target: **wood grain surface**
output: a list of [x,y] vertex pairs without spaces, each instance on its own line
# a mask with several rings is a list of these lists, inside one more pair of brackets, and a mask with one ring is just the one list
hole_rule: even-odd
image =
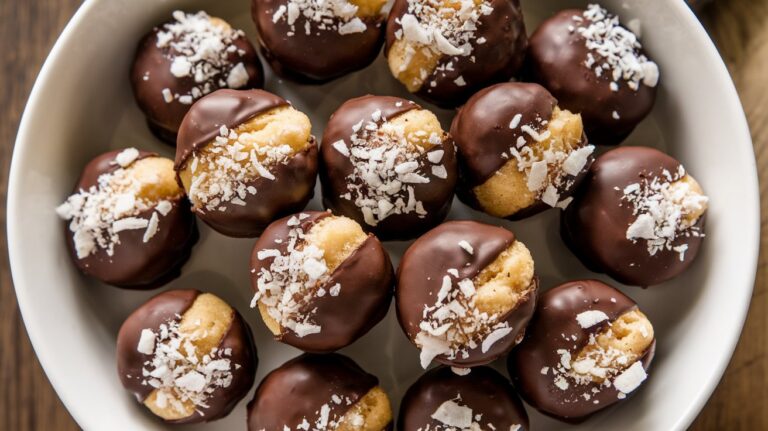
[[[56,38],[79,5],[80,0],[0,0],[0,75],[4,83],[0,88],[0,216],[2,223],[0,233],[0,430],[19,431],[44,430],[53,431],[78,429],[53,391],[40,366],[30,345],[17,307],[10,274],[6,247],[5,212],[8,169],[18,123],[31,87],[44,59]],[[768,221],[768,146],[768,7],[768,0],[717,0],[702,13],[705,22],[728,64],[742,98],[751,128],[761,177],[762,215],[761,254],[753,300],[743,335],[728,369],[715,393],[692,427],[693,430],[768,430],[768,232],[765,228]]]

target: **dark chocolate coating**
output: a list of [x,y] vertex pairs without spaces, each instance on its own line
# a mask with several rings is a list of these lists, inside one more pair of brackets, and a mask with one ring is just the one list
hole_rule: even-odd
[[[531,79],[543,85],[558,99],[560,106],[582,115],[586,133],[592,142],[602,145],[615,145],[621,143],[650,112],[655,102],[657,87],[649,87],[641,83],[638,91],[631,90],[622,79],[618,91],[614,92],[610,87],[612,80],[607,72],[599,79],[593,70],[584,65],[589,52],[597,59],[603,58],[586,47],[585,40],[578,32],[569,30],[570,25],[577,28],[580,24],[573,19],[574,16],[582,16],[583,10],[571,9],[560,12],[542,23],[530,37],[527,61],[527,69]],[[615,110],[621,116],[618,120],[612,117]]]
[[486,366],[472,368],[470,374],[463,376],[456,375],[449,367],[441,366],[426,373],[409,388],[403,398],[398,418],[398,431],[414,431],[428,429],[440,430],[447,426],[431,417],[444,402],[461,397],[459,404],[471,408],[473,416],[481,415],[481,420],[477,421],[483,430],[509,431],[512,426],[519,425],[519,431],[526,431],[529,426],[528,416],[517,394],[507,379],[495,370]]
[[[685,244],[689,245],[681,262],[678,251],[663,249],[652,256],[648,253],[646,240],[639,239],[634,243],[626,237],[627,228],[636,220],[631,203],[622,200],[624,188],[628,185],[658,176],[665,170],[675,176],[681,163],[657,149],[643,147],[625,147],[612,150],[600,156],[592,166],[574,197],[574,201],[566,208],[561,217],[561,236],[568,247],[591,271],[604,273],[624,284],[642,286],[656,285],[675,277],[687,269],[696,258],[703,236],[680,236],[673,243],[673,247]],[[703,232],[706,214],[693,226]]]
[[[243,200],[246,205],[237,205],[227,202],[221,204],[226,210],[209,211],[204,208],[193,208],[194,212],[208,225],[225,235],[235,237],[254,237],[259,235],[269,223],[277,218],[302,210],[313,196],[318,168],[318,153],[317,146],[313,140],[305,150],[292,156],[285,162],[268,167],[275,180],[259,177],[245,184],[256,188],[257,194],[248,194]],[[221,126],[233,129],[257,116],[275,108],[290,105],[283,98],[262,90],[236,90],[222,89],[201,98],[186,115],[179,131],[175,163],[177,173],[181,171],[194,153],[210,143],[219,135]]]
[[[474,40],[470,40],[473,50],[469,56],[443,56],[438,62],[436,69],[440,69],[449,63],[453,63],[453,70],[434,71],[415,94],[441,107],[448,108],[459,106],[477,91],[491,84],[508,81],[519,72],[524,62],[528,41],[522,11],[519,0],[487,0],[493,11],[488,15],[481,15],[478,21]],[[395,33],[403,28],[398,21],[408,12],[408,0],[395,0],[387,21],[386,44],[386,54],[396,41]],[[466,86],[458,86],[453,82],[463,76]],[[485,38],[486,42],[478,45],[476,39]],[[429,83],[433,81],[437,84],[433,88]]]
[[[194,87],[199,85],[192,76],[178,78],[172,74],[170,68],[176,53],[172,47],[157,48],[157,35],[169,21],[156,27],[142,38],[137,48],[130,73],[131,84],[137,103],[147,118],[150,129],[157,137],[170,145],[176,145],[177,133],[184,117],[192,105],[181,104],[177,99],[168,104],[164,99],[163,89],[168,89],[174,94],[188,94]],[[227,55],[232,68],[242,61],[250,78],[244,88],[261,88],[264,82],[264,73],[256,51],[244,35],[234,40],[233,45],[244,52],[242,56],[237,50]],[[222,76],[214,76],[211,81],[217,89],[220,78],[226,80],[229,70]],[[150,79],[143,80],[146,73]]]
[[[429,183],[412,184],[416,199],[422,202],[427,215],[421,217],[414,212],[403,214],[394,214],[387,217],[375,226],[368,225],[364,220],[362,212],[353,201],[339,197],[347,192],[348,176],[353,173],[354,167],[349,158],[338,152],[331,144],[342,139],[349,148],[353,147],[350,137],[354,132],[352,127],[362,120],[369,121],[376,109],[382,112],[380,124],[414,109],[422,109],[419,105],[407,100],[395,97],[367,95],[349,100],[333,113],[331,118],[325,129],[320,150],[321,159],[320,174],[324,206],[337,214],[346,216],[355,220],[366,230],[372,232],[382,240],[405,240],[414,238],[443,221],[450,209],[457,177],[456,155],[453,140],[446,134],[440,149],[445,151],[441,162],[447,172],[447,178],[443,179],[437,178],[428,170],[422,174],[429,179]],[[420,166],[431,166],[427,159],[428,151],[416,159]]]
[[[365,334],[384,318],[389,308],[393,291],[394,271],[388,255],[376,237],[370,234],[368,238],[343,262],[336,268],[322,287],[326,290],[338,283],[342,286],[338,296],[326,295],[322,297],[315,297],[301,309],[300,313],[311,313],[313,322],[322,328],[319,333],[299,337],[291,331],[287,330],[275,338],[280,341],[305,351],[318,353],[335,351],[352,343]],[[288,243],[287,238],[292,227],[287,224],[290,216],[273,222],[255,244],[251,258],[251,277],[253,290],[257,291],[257,280],[261,269],[268,269],[274,260],[273,256],[262,261],[256,256],[260,250],[276,249],[285,255]],[[331,216],[330,212],[306,211],[309,217],[301,221],[299,226],[306,234],[317,223],[325,217]],[[278,244],[275,240],[282,240]]]
[[[145,361],[152,361],[152,355],[145,355],[137,350],[142,330],[149,329],[157,333],[161,324],[171,321],[180,321],[182,316],[193,304],[201,292],[196,290],[170,290],[155,296],[135,310],[125,321],[121,327],[117,339],[117,367],[120,380],[124,387],[134,395],[138,402],[142,403],[155,390],[151,386],[141,384],[147,378],[141,375]],[[250,329],[240,314],[233,308],[233,319],[229,328],[219,344],[218,349],[231,349],[231,355],[223,357],[231,360],[232,383],[227,388],[217,387],[207,399],[208,408],[198,408],[204,415],[197,411],[189,417],[166,422],[177,424],[186,424],[212,421],[227,416],[247,393],[253,384],[258,360]]]
[[[541,373],[543,367],[553,368],[561,362],[557,350],[564,349],[574,357],[588,344],[590,335],[600,333],[623,314],[638,308],[635,302],[616,289],[597,280],[581,280],[562,284],[542,294],[535,314],[523,342],[513,350],[508,359],[508,368],[514,384],[525,401],[543,413],[567,422],[576,423],[583,421],[590,415],[620,401],[618,397],[619,392],[614,386],[604,387],[596,383],[581,385],[572,384],[564,391],[555,386],[551,370],[546,375]],[[589,328],[582,328],[575,317],[586,310],[600,310],[610,318]],[[654,356],[656,343],[655,338],[641,359],[642,367],[647,370]],[[585,393],[591,395],[588,401],[581,395]],[[592,392],[593,387],[600,390],[596,393]]]
[[[345,356],[334,354],[319,355],[315,354],[303,354],[287,362],[267,375],[258,386],[254,398],[248,405],[248,427],[249,431],[274,430],[283,430],[285,426],[295,430],[306,419],[312,426],[318,419],[320,410],[323,405],[330,407],[330,418],[340,418],[356,403],[372,389],[378,385],[378,379],[362,369],[353,361]],[[331,401],[334,394],[343,400],[340,405]],[[348,406],[346,399],[352,401]]]
[[[455,268],[459,273],[458,279],[473,279],[516,241],[514,234],[506,229],[473,221],[449,221],[426,233],[412,244],[405,252],[397,271],[397,282],[395,293],[398,320],[405,333],[412,342],[420,331],[419,324],[422,320],[423,309],[434,305],[444,277],[448,269]],[[514,309],[499,318],[499,322],[506,321],[513,330],[508,335],[494,343],[486,353],[482,353],[480,344],[474,349],[468,349],[469,357],[449,359],[444,355],[435,357],[436,362],[459,367],[469,367],[487,364],[510,351],[524,331],[535,309],[538,280],[534,277],[532,290],[524,297],[520,299]],[[473,248],[473,254],[469,254],[457,244],[463,240],[467,241]]]
[[[108,284],[127,289],[152,289],[162,286],[181,275],[181,269],[190,257],[191,250],[198,239],[198,233],[194,216],[190,210],[190,204],[185,196],[180,196],[174,200],[170,200],[172,208],[168,215],[158,217],[158,230],[148,242],[142,241],[146,229],[137,229],[125,230],[118,233],[120,243],[114,246],[113,255],[109,256],[104,248],[98,247],[93,253],[82,259],[78,258],[75,248],[73,234],[69,228],[69,220],[65,225],[65,235],[72,260],[77,268],[83,273]],[[75,193],[98,185],[98,176],[119,170],[120,166],[115,161],[115,157],[123,150],[115,150],[96,157],[86,165],[75,188]],[[154,207],[139,213],[134,217],[149,219],[155,210]],[[157,157],[154,153],[141,151],[137,160],[149,157]]]
[[[305,84],[320,84],[364,68],[370,64],[380,52],[384,39],[384,26],[385,16],[359,18],[368,26],[363,32],[340,35],[336,29],[317,29],[318,23],[310,20],[311,32],[308,36],[304,30],[307,18],[301,14],[294,24],[296,30],[292,36],[287,35],[292,29],[285,18],[273,23],[273,14],[282,6],[288,6],[289,0],[252,0],[252,18],[257,28],[258,38],[262,54],[275,73],[285,78]],[[337,19],[337,23],[343,22]]]

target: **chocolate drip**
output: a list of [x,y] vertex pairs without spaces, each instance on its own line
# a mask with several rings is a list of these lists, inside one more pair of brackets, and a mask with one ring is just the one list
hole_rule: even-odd
[[[665,170],[675,176],[681,164],[673,158],[655,149],[643,147],[622,147],[608,152],[600,156],[590,169],[582,185],[561,218],[561,236],[573,253],[592,271],[605,273],[622,283],[630,285],[647,286],[659,284],[678,275],[687,269],[695,259],[703,236],[678,237],[673,243],[673,248],[684,244],[688,246],[682,261],[678,252],[666,249],[657,251],[652,257],[649,253],[646,240],[627,240],[627,230],[637,217],[633,212],[633,203],[621,200],[626,186],[659,177],[664,178],[662,174]],[[703,232],[706,216],[702,216],[693,227]]]
[[[311,320],[322,328],[320,332],[300,337],[288,330],[276,337],[280,341],[308,352],[328,352],[337,350],[350,344],[369,331],[385,316],[391,301],[394,273],[389,257],[375,236],[369,235],[367,239],[345,260],[335,269],[328,280],[319,287],[327,291],[338,283],[342,287],[338,296],[313,297],[311,301],[303,306],[299,313],[312,315]],[[289,231],[295,227],[287,226],[289,216],[271,224],[255,244],[251,258],[252,278],[252,288],[257,292],[257,281],[262,269],[268,270],[275,258],[258,259],[257,255],[259,251],[267,249],[277,249],[282,255],[287,253]],[[301,221],[299,226],[306,235],[317,222],[332,215],[328,212],[308,211],[303,213],[309,216]]]
[[[444,220],[451,205],[457,174],[455,150],[452,139],[446,134],[439,148],[445,151],[441,163],[446,168],[447,178],[441,179],[434,176],[431,171],[423,172],[424,176],[429,179],[428,183],[412,184],[416,201],[421,201],[427,214],[421,217],[414,212],[403,214],[393,214],[380,221],[374,228],[365,222],[361,209],[351,200],[340,198],[347,192],[348,176],[353,173],[354,167],[349,158],[340,153],[331,144],[342,139],[350,150],[353,146],[350,138],[355,132],[353,127],[361,121],[372,121],[372,115],[376,110],[381,110],[381,124],[414,109],[422,109],[418,104],[397,97],[368,95],[347,101],[333,114],[325,130],[320,151],[321,157],[320,176],[322,185],[324,206],[338,214],[354,219],[366,230],[372,232],[383,240],[403,240],[413,238],[435,226]],[[428,151],[414,160],[421,166],[431,166],[427,159]]]
[[[495,370],[485,366],[473,368],[469,375],[461,376],[454,373],[449,367],[441,366],[426,373],[408,389],[402,401],[398,421],[398,431],[411,431],[429,429],[444,429],[446,425],[431,417],[444,402],[452,400],[472,410],[473,420],[481,425],[481,429],[509,430],[518,425],[520,431],[526,431],[529,426],[528,416],[517,394],[507,379]],[[475,420],[478,415],[480,420]]]
[[[249,431],[274,430],[282,430],[285,426],[295,430],[304,420],[314,425],[320,417],[321,406],[327,405],[330,409],[329,418],[340,418],[372,389],[378,385],[378,379],[360,368],[357,364],[347,357],[337,354],[318,355],[314,354],[304,354],[287,362],[267,375],[258,387],[253,400],[248,404],[248,427]],[[335,395],[341,399],[341,403],[332,402]]]
[[[413,342],[420,331],[419,324],[422,320],[424,308],[434,306],[444,277],[449,269],[456,269],[460,275],[456,279],[473,279],[516,241],[514,234],[505,229],[472,221],[449,221],[426,233],[409,247],[403,256],[397,272],[397,283],[395,294],[398,319],[408,338]],[[505,321],[513,331],[495,343],[483,354],[480,345],[473,349],[468,349],[469,357],[459,357],[449,360],[444,354],[434,359],[440,363],[461,367],[468,367],[486,364],[508,352],[515,344],[515,340],[523,334],[535,307],[538,282],[534,276],[532,289],[526,296],[521,298],[515,308],[499,319],[500,322]],[[458,245],[460,241],[466,241],[473,247],[473,254],[469,253]]]
[[[558,350],[567,350],[574,359],[588,343],[591,335],[597,335],[623,314],[637,309],[635,302],[616,289],[596,280],[581,280],[563,284],[542,294],[536,311],[524,340],[509,356],[508,367],[515,386],[526,401],[543,413],[567,422],[577,423],[583,421],[590,415],[619,401],[619,392],[614,386],[604,387],[597,383],[579,385],[569,381],[569,387],[564,390],[556,386],[552,371],[562,360]],[[589,310],[599,310],[607,315],[609,319],[588,328],[582,328],[576,319],[579,314]],[[648,369],[655,352],[655,339],[640,360],[644,368]],[[546,374],[541,370],[545,367],[549,368]],[[582,394],[589,394],[588,401]]]

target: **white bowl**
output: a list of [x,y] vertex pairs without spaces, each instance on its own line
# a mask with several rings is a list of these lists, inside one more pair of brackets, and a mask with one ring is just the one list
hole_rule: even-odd
[[[68,195],[83,166],[92,157],[108,149],[134,146],[172,156],[172,150],[151,137],[129,91],[128,70],[138,39],[155,24],[166,19],[174,8],[205,9],[252,33],[248,0],[222,2],[195,0],[87,0],[61,35],[41,72],[24,115],[14,153],[9,186],[8,227],[10,258],[18,299],[32,343],[55,389],[78,423],[85,429],[164,429],[122,389],[115,371],[115,336],[120,325],[129,312],[156,292],[132,292],[104,286],[80,275],[72,265],[65,246],[62,224],[52,209]],[[723,64],[702,27],[681,0],[613,0],[604,4],[625,19],[640,18],[645,46],[662,68],[663,79],[656,108],[627,143],[660,147],[682,160],[711,196],[707,239],[692,269],[673,282],[646,290],[619,286],[637,301],[655,325],[658,340],[657,357],[648,382],[633,398],[590,419],[577,429],[669,430],[686,428],[706,401],[724,371],[741,330],[751,294],[758,252],[759,216],[756,170],[749,133],[737,95]],[[215,292],[242,311],[254,329],[260,358],[257,381],[298,351],[273,341],[255,313],[248,309],[251,294],[247,269],[252,240],[232,240],[203,227],[201,239],[181,278],[164,288],[187,287]],[[283,95],[311,117],[317,137],[332,111],[347,98],[368,93],[407,95],[391,78],[381,58],[370,68],[320,87],[298,86],[268,76],[266,88]],[[397,407],[404,390],[420,375],[418,356],[397,325],[392,312],[375,330],[344,351],[381,379]],[[457,202],[449,218],[476,218],[510,227],[531,248],[544,289],[571,279],[594,277],[563,246],[557,233],[557,212],[553,210],[522,222],[510,223],[479,215]],[[567,6],[584,6],[584,1],[524,0],[530,32],[539,19]],[[245,429],[245,399],[227,419],[187,429]],[[559,429],[565,426],[528,408],[534,430]],[[393,243],[387,245],[396,264],[407,243]],[[439,111],[446,128],[451,113]],[[317,196],[309,208],[321,208]]]

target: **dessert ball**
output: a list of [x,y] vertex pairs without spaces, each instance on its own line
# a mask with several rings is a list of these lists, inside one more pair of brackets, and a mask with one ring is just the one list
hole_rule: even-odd
[[411,92],[443,107],[455,107],[465,102],[468,97],[480,89],[494,83],[507,81],[517,73],[523,62],[527,45],[527,37],[519,0],[395,0],[387,22],[386,55],[391,74]]
[[258,387],[254,397],[248,406],[248,429],[252,431],[273,430],[326,430],[349,431],[379,431],[391,429],[392,413],[388,396],[379,385],[376,377],[367,373],[349,358],[336,354],[317,355],[313,354],[304,354],[287,362],[267,375]]
[[546,87],[559,100],[561,107],[582,115],[586,132],[592,142],[603,145],[613,145],[621,143],[650,112],[655,101],[659,75],[659,67],[646,56],[637,34],[622,26],[618,18],[598,5],[591,5],[585,10],[572,9],[563,11],[543,22],[530,38],[528,60],[531,78]]
[[255,244],[251,259],[251,280],[255,294],[251,307],[258,307],[263,320],[276,339],[305,351],[326,352],[337,350],[350,344],[366,333],[385,316],[391,301],[394,276],[389,256],[375,236],[365,233],[358,223],[346,217],[333,215],[329,212],[309,211],[284,218],[272,223]]
[[561,236],[572,251],[591,271],[605,273],[621,283],[646,287],[662,283],[680,274],[688,268],[695,259],[704,236],[704,226],[708,200],[698,182],[690,176],[678,161],[658,150],[645,147],[623,147],[605,153],[597,159],[587,174],[579,190],[561,218]]
[[521,401],[508,380],[490,367],[475,367],[466,375],[467,370],[457,370],[460,374],[444,366],[429,371],[408,389],[401,403],[398,421],[398,430],[480,430],[523,431],[528,429],[528,418]]
[[175,181],[172,160],[132,148],[102,154],[88,163],[84,169],[72,195],[55,210],[67,223],[66,240],[74,262],[80,271],[105,283],[120,287],[134,289],[149,289],[161,286],[179,276],[183,265],[188,259],[198,236],[195,220],[184,192]]
[[207,94],[221,88],[254,88],[263,86],[263,70],[255,50],[242,31],[234,29],[225,21],[208,15],[204,12],[190,13],[175,10],[171,20],[156,27],[140,41],[131,70],[131,82],[137,103],[146,116],[149,127],[156,136],[171,145],[175,145],[177,133],[183,118],[195,101]]
[[312,197],[317,174],[317,147],[315,139],[311,134],[311,126],[309,118],[280,97],[262,90],[225,90],[217,91],[199,100],[185,117],[180,129],[176,152],[175,167],[179,181],[187,192],[194,212],[206,223],[222,234],[235,237],[253,237],[259,235],[268,224],[278,218],[303,209]]
[[124,387],[155,415],[167,422],[179,424],[206,422],[219,419],[229,414],[250,389],[254,381],[257,362],[256,352],[249,327],[236,310],[215,295],[194,290],[171,290],[160,294],[143,304],[128,317],[120,329],[117,341],[117,355],[119,376]]
[[540,295],[536,313],[524,340],[509,356],[508,367],[515,386],[526,401],[543,413],[564,421],[576,423],[583,421],[590,415],[622,400],[635,391],[647,378],[647,370],[653,358],[655,349],[654,328],[634,302],[616,289],[596,280],[584,280],[565,283]]
[[538,282],[534,274],[534,262],[528,249],[509,230],[472,221],[450,221],[430,231],[414,242],[403,255],[397,274],[396,303],[399,322],[408,337],[420,350],[420,363],[425,370],[433,359],[441,363],[458,367],[470,367],[486,364],[507,353],[521,340],[535,307]]
[[380,52],[384,37],[385,14],[382,10],[387,0],[252,0],[252,17],[256,25],[262,53],[273,70],[280,76],[304,83],[322,83],[368,66]]
[[487,88],[473,95],[454,118],[451,134],[457,144],[461,169],[458,193],[463,202],[479,210],[498,217],[520,219],[553,207],[565,208],[571,200],[570,196],[593,160],[594,146],[588,144],[580,116],[558,107],[557,100],[545,89],[538,84],[516,83],[502,83]]
[[335,213],[349,217],[384,240],[401,240],[414,238],[438,224],[445,218],[452,202],[457,173],[454,144],[448,133],[444,132],[436,116],[431,112],[410,101],[394,97],[368,95],[347,101],[333,114],[325,130],[321,147],[321,177],[324,205]]

